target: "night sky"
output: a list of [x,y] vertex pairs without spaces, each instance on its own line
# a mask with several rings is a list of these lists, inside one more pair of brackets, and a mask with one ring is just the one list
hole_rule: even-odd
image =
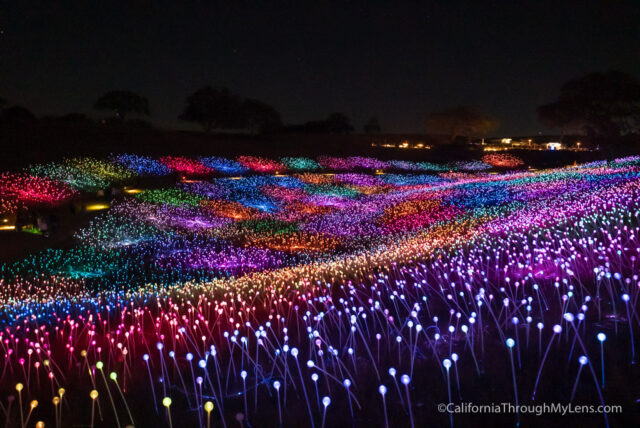
[[616,69],[640,75],[640,1],[583,1],[569,2],[545,1],[463,2],[451,1],[407,2],[307,1],[269,2],[228,1],[223,4],[183,1],[170,7],[161,1],[130,2],[92,1],[73,2],[23,1],[5,1],[0,8],[0,95],[11,103],[25,105],[39,115],[78,112],[97,114],[90,109],[98,96],[111,89],[130,89],[149,98],[153,122],[164,127],[184,127],[176,117],[181,112],[186,95],[204,85],[225,86],[244,96],[257,98],[275,106],[288,124],[323,118],[335,110],[346,113],[359,130],[368,117],[378,116],[384,132],[422,132],[428,111],[459,104],[477,105],[500,119],[499,135],[532,134],[544,130],[536,123],[535,106],[553,100],[564,80],[592,71]]

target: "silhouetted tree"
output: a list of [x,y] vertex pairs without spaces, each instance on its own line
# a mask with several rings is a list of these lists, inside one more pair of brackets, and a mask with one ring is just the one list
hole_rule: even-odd
[[93,121],[90,117],[83,113],[71,112],[73,113],[69,113],[57,116],[44,116],[40,119],[44,122],[69,124],[76,125],[88,125],[93,123]]
[[17,105],[15,106],[8,107],[3,110],[3,118],[8,122],[31,122],[36,120],[36,115],[26,108],[22,106]]
[[333,113],[328,116],[325,122],[329,133],[341,134],[348,133],[354,130],[353,126],[350,123],[349,118],[345,115],[341,113]]
[[254,134],[272,132],[279,129],[283,126],[281,118],[278,112],[272,107],[256,99],[246,99],[242,104],[240,113],[242,117],[243,127],[247,129]]
[[582,77],[573,79],[567,82],[561,87],[559,96],[556,102],[538,107],[537,111],[540,122],[550,127],[563,128],[573,126],[581,128],[587,135],[591,139],[605,142],[625,134],[636,132],[640,129],[640,81],[634,76],[618,71],[608,71],[588,74]]
[[114,112],[117,118],[123,121],[127,115],[132,113],[142,115],[149,115],[149,104],[147,98],[141,96],[133,92],[124,90],[117,91],[112,91],[108,92],[98,99],[94,105],[94,108],[98,110],[110,110]]
[[179,119],[200,124],[207,133],[215,129],[238,129],[243,128],[243,119],[241,111],[242,105],[242,100],[238,95],[234,94],[226,88],[214,88],[210,86],[206,86],[189,95],[186,100],[186,105],[183,112],[179,117]]
[[426,123],[428,132],[448,136],[451,142],[455,141],[456,137],[461,136],[466,137],[468,141],[473,137],[482,136],[498,128],[500,122],[485,113],[474,107],[468,106],[458,106],[431,113],[427,118]]
[[363,129],[366,134],[372,134],[379,133],[381,132],[381,128],[378,121],[377,117],[373,117],[368,120]]
[[61,122],[73,124],[90,124],[94,122],[90,117],[85,114],[72,112],[73,113],[68,113],[57,117],[56,120]]

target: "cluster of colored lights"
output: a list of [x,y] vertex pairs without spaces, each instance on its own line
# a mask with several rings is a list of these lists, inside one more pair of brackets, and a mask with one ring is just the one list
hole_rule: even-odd
[[260,157],[254,156],[239,156],[237,161],[246,167],[254,171],[261,173],[274,173],[279,171],[283,171],[287,168],[282,163],[278,161]]
[[450,164],[450,169],[454,171],[480,171],[490,169],[491,165],[485,162],[483,157],[483,161],[458,161]]
[[111,157],[112,161],[123,166],[133,171],[140,176],[161,176],[171,174],[171,169],[159,161],[149,157],[130,154],[122,154],[120,155],[115,155]]
[[[457,165],[466,171],[420,174],[415,163],[402,164],[409,174],[365,174],[348,168],[380,169],[370,158],[319,158],[317,163],[340,173],[325,174],[302,171],[292,176],[252,176],[183,183],[126,196],[76,232],[73,248],[47,250],[18,261],[0,264],[1,350],[5,358],[0,383],[3,390],[2,408],[9,425],[24,426],[27,413],[51,426],[103,423],[109,426],[150,423],[161,426],[294,425],[344,426],[370,420],[418,426],[428,420],[445,425],[464,416],[435,412],[435,403],[480,400],[489,393],[476,385],[486,383],[488,390],[510,391],[522,404],[551,395],[570,402],[624,400],[610,385],[621,366],[634,366],[640,295],[640,156],[580,167],[487,175],[479,163]],[[244,157],[240,164],[267,173],[277,167],[259,158]],[[515,425],[528,415],[509,415]],[[221,159],[202,161],[208,169]],[[605,426],[613,415],[599,414]],[[121,179],[102,172],[105,181]],[[283,160],[281,166],[305,165]]]
[[282,162],[288,170],[295,171],[314,171],[320,169],[320,165],[312,159],[303,157],[282,157]]
[[211,156],[213,157],[204,157],[199,160],[206,166],[216,171],[222,172],[223,174],[232,175],[240,175],[246,173],[249,169],[243,165],[239,162],[225,158],[217,157]]
[[172,188],[174,189],[153,189],[142,192],[135,196],[142,201],[157,204],[179,206],[191,206],[195,207],[201,204],[202,198],[192,193],[183,190]]
[[327,156],[319,156],[317,162],[324,168],[332,170],[349,170],[354,168],[353,164],[350,159]]
[[193,175],[206,175],[212,173],[212,169],[208,167],[201,162],[197,160],[184,157],[166,156],[159,159],[162,164],[174,171],[180,174]]
[[505,168],[517,168],[523,166],[524,162],[518,157],[514,155],[506,153],[497,153],[495,154],[488,154],[483,156],[482,160],[484,163],[494,167]]
[[13,173],[4,173],[0,175],[0,194],[4,200],[14,201],[15,205],[21,206],[56,205],[67,201],[74,197],[75,192],[67,185],[45,178],[30,175],[23,173],[11,174]]
[[503,167],[516,167],[524,165],[509,155],[500,154],[484,156],[493,159],[492,163],[477,161],[459,161],[446,164],[436,164],[428,162],[415,162],[395,160],[383,161],[375,158],[358,156],[345,158],[325,156],[319,156],[317,160],[301,157],[285,157],[278,160],[254,156],[240,156],[235,160],[214,156],[195,159],[181,156],[166,156],[156,159],[150,157],[131,154],[111,155],[107,161],[90,158],[67,159],[62,162],[31,166],[27,172],[32,175],[67,184],[74,189],[84,191],[95,191],[130,181],[137,177],[164,176],[174,173],[187,177],[218,175],[239,176],[249,173],[266,174],[294,172],[303,173],[323,170],[345,172],[377,171],[380,175],[385,171],[396,171],[421,173],[430,172],[474,172],[488,169],[492,166]]
[[54,163],[42,165],[34,165],[29,168],[29,172],[33,175],[68,184],[68,185],[77,190],[90,191],[105,189],[115,184],[126,182],[134,178],[136,174],[131,170],[120,165],[120,164],[92,158],[74,158],[65,160],[61,163]]

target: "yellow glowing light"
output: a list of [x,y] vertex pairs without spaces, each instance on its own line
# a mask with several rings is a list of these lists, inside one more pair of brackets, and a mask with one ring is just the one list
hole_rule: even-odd
[[128,194],[138,194],[144,192],[144,190],[135,188],[125,188],[124,191]]
[[85,208],[86,212],[92,211],[96,211],[108,209],[111,207],[108,203],[95,203],[93,204],[88,204]]
[[1,227],[0,225],[0,230],[15,230],[16,228],[16,226],[14,225],[2,225]]

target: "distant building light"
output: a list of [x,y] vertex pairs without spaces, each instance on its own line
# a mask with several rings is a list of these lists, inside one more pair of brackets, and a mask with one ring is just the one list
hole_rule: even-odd
[[501,141],[501,143],[507,144],[511,144],[512,140],[511,138],[502,138]]
[[548,150],[561,150],[562,148],[562,144],[558,142],[548,142],[547,145]]

